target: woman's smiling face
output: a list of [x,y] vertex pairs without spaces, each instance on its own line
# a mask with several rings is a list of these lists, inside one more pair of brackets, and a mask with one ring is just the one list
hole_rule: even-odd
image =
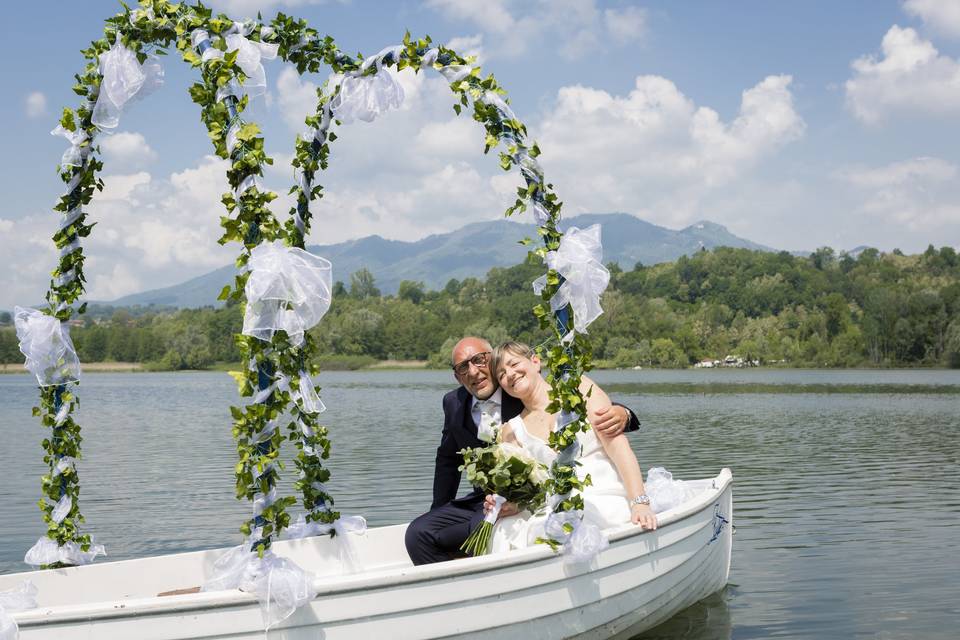
[[515,397],[520,398],[530,393],[540,378],[540,360],[536,355],[529,357],[507,352],[504,356],[498,366],[497,376],[499,383],[507,393]]

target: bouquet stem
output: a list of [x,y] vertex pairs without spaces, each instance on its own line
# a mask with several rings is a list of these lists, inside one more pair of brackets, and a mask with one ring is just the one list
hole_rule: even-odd
[[501,496],[494,494],[495,505],[476,529],[470,534],[460,549],[471,556],[487,555],[490,551],[490,544],[492,536],[493,526],[497,519],[501,509],[506,499]]

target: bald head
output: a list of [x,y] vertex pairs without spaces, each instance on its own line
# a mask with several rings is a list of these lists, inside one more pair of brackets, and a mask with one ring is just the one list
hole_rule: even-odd
[[469,336],[460,340],[454,347],[452,351],[452,364],[456,364],[470,357],[474,354],[486,351],[492,351],[492,347],[488,341],[478,337]]
[[[452,362],[455,378],[462,385],[474,396],[481,400],[489,398],[495,391],[497,387],[495,382],[490,374],[489,365],[489,358],[492,348],[488,341],[481,338],[472,336],[461,339],[454,347],[452,353]],[[479,354],[485,354],[487,358],[483,363],[479,365],[471,361]],[[466,366],[462,373],[457,371],[457,365]]]

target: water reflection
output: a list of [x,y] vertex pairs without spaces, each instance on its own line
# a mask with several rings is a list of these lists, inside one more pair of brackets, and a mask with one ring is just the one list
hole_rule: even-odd
[[725,589],[706,598],[679,613],[655,628],[636,637],[636,640],[728,640],[733,637],[733,627],[730,610],[729,601],[735,597],[736,587],[728,585]]

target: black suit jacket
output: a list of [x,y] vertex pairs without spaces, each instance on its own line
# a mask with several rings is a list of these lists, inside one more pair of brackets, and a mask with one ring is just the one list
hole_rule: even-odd
[[[461,480],[461,472],[458,467],[464,463],[459,451],[465,448],[483,447],[488,445],[477,437],[477,427],[471,416],[472,395],[462,386],[445,394],[443,400],[444,422],[440,445],[437,450],[433,491],[433,500],[431,510],[454,500]],[[523,408],[522,402],[502,391],[501,418],[504,423],[520,414]],[[455,502],[467,504],[482,501],[483,493],[476,490],[465,496]],[[630,415],[630,422],[627,427],[627,431],[637,430],[640,426],[635,414],[628,408]]]

